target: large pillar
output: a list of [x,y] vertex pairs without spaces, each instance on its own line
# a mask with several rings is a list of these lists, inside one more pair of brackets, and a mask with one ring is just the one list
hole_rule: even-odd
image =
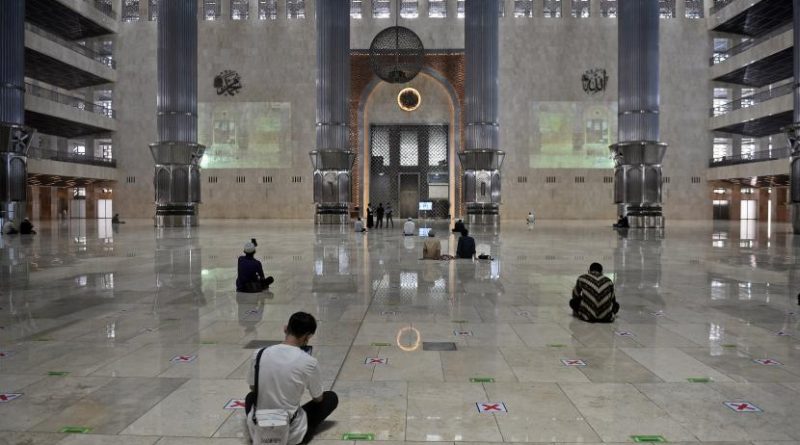
[[618,143],[610,146],[615,162],[615,179],[614,198],[621,215],[627,215],[631,228],[661,228],[665,225],[662,210],[662,169],[661,164],[667,145],[659,141],[659,0],[620,0],[618,20],[619,121],[618,126]]
[[793,230],[795,234],[800,234],[800,0],[793,0],[793,24],[794,34],[793,38],[794,42],[793,56],[794,78],[794,108],[793,119],[794,123],[784,129],[788,137],[791,148],[791,162],[790,175]]
[[317,3],[316,10],[317,45],[317,71],[316,148],[310,155],[314,171],[313,183],[317,222],[322,223],[347,224],[351,199],[351,173],[355,154],[350,150],[349,135],[350,58],[350,2],[346,0],[325,0]]
[[504,152],[499,150],[498,106],[499,86],[498,68],[499,60],[499,0],[486,0],[482,1],[466,1],[465,6],[465,93],[466,139],[465,151],[458,153],[464,171],[463,186],[463,193],[467,214],[467,221],[473,224],[487,224],[494,225],[499,222],[499,206],[501,199],[500,167],[504,158]]
[[155,175],[154,180],[156,209],[155,222],[158,227],[196,226],[198,222],[198,208],[200,201],[200,174],[199,161],[203,154],[205,147],[197,144],[197,55],[198,51],[197,2],[193,0],[158,1],[158,74],[157,108],[158,142],[149,145],[155,164]]
[[24,97],[25,93],[24,76],[24,38],[25,0],[4,0],[0,12],[0,227],[8,220],[12,220],[18,228],[19,223],[25,216],[27,196],[26,184],[27,178],[27,153],[33,136],[34,130],[24,125]]

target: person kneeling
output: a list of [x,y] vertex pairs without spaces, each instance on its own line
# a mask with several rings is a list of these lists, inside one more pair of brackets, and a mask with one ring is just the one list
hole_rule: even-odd
[[608,323],[613,322],[620,307],[615,298],[613,282],[607,277],[603,276],[603,267],[598,263],[592,263],[587,274],[580,275],[572,293],[572,297],[569,303],[574,316],[584,321],[595,323],[595,322]]
[[[254,354],[248,376],[248,381],[251,391],[245,400],[245,413],[250,416],[251,410],[285,410],[289,415],[288,445],[306,444],[311,440],[317,428],[338,406],[338,396],[334,391],[322,391],[319,365],[317,359],[304,351],[317,328],[317,323],[312,315],[302,312],[297,312],[290,317],[288,324],[284,329],[285,337],[283,343],[259,350]],[[301,407],[300,402],[307,389],[313,399]]]
[[269,287],[274,281],[273,277],[265,277],[263,270],[262,263],[253,257],[257,249],[253,242],[249,242],[244,245],[244,254],[238,258],[238,270],[236,284],[237,292],[243,292],[252,293],[261,292]]

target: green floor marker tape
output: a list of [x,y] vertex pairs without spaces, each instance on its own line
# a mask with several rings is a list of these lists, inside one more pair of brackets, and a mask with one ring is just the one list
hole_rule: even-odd
[[201,341],[201,344],[204,345],[215,345],[218,343],[214,341]]
[[468,323],[468,320],[452,320],[453,323]]
[[631,437],[635,443],[663,443],[667,442],[663,436],[657,435],[636,435]]
[[344,433],[341,440],[362,441],[373,441],[375,437],[373,433]]
[[52,341],[52,338],[46,337],[37,337],[39,338],[34,338],[33,341],[39,341],[41,342]]
[[709,383],[713,380],[712,379],[707,377],[689,377],[691,378],[687,378],[687,381],[691,383]]
[[373,342],[375,343],[371,343],[371,346],[376,347],[387,347],[392,345],[389,343],[377,342]]
[[495,382],[494,378],[488,377],[475,377],[468,379],[473,383],[493,383]]
[[64,426],[60,431],[61,433],[80,434],[85,434],[90,432],[91,428],[86,427],[74,426]]
[[566,345],[564,344],[549,344],[546,346],[554,348],[559,348],[566,347]]
[[724,345],[720,345],[724,348],[735,348],[738,346],[735,344],[722,344]]
[[48,374],[48,376],[62,376],[60,377],[66,376],[70,373],[69,372],[61,371],[49,371]]

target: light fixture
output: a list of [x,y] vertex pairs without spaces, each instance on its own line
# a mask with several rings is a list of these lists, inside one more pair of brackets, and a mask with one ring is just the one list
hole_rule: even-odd
[[398,93],[397,100],[398,106],[403,110],[407,112],[411,112],[416,110],[421,104],[422,99],[420,93],[414,88],[409,87],[403,89]]

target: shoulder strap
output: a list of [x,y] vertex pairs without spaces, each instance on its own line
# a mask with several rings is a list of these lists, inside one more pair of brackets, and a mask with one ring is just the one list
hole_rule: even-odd
[[266,348],[261,348],[256,356],[255,366],[254,373],[254,399],[253,403],[252,412],[254,422],[256,418],[256,414],[258,400],[259,384],[260,362],[262,355]]

